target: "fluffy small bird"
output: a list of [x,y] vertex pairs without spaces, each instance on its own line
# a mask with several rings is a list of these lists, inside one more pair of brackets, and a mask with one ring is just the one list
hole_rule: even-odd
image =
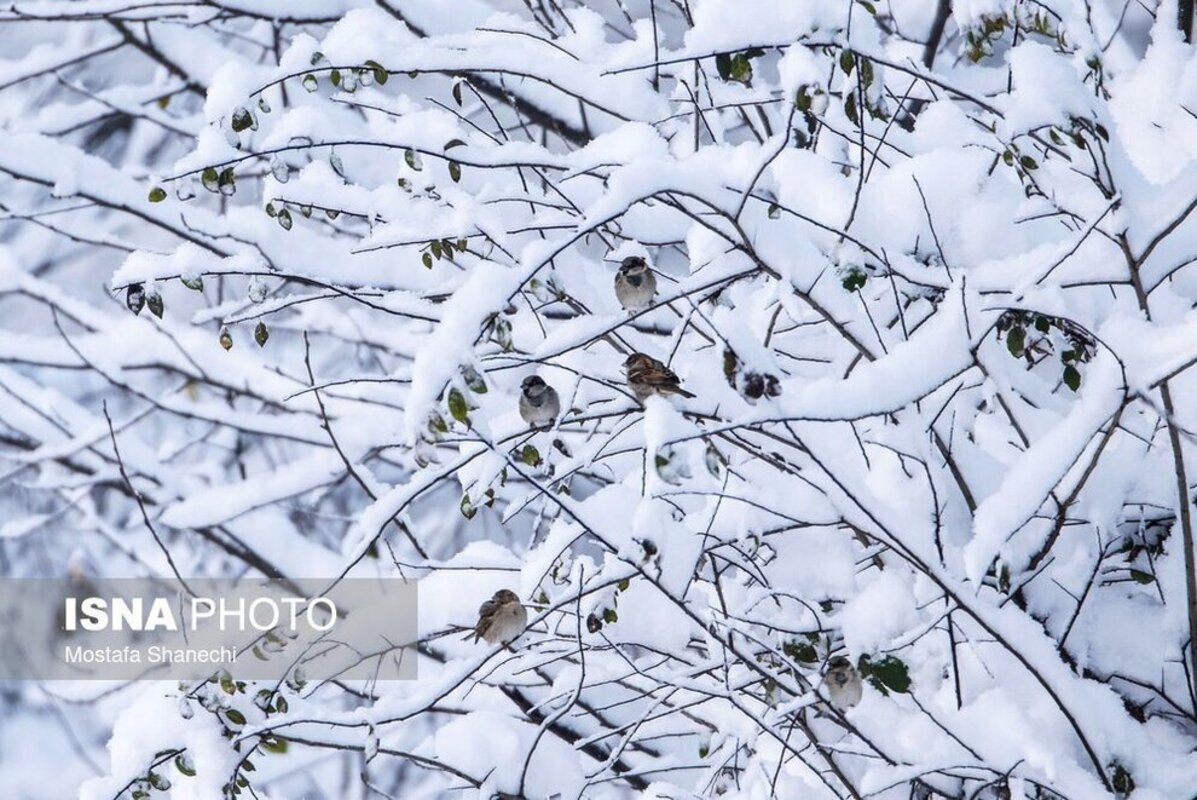
[[862,699],[862,683],[860,674],[847,658],[840,655],[831,659],[828,664],[828,669],[823,681],[831,703],[835,708],[842,712],[852,708]]
[[479,609],[479,617],[474,629],[474,642],[483,639],[490,644],[507,643],[513,641],[521,635],[527,626],[528,615],[526,610],[515,593],[506,589],[496,591],[491,599],[482,603]]
[[656,279],[643,257],[631,256],[624,259],[615,276],[614,283],[616,297],[624,309],[633,312],[642,311],[650,306],[656,293],[657,285]]
[[560,399],[557,391],[538,376],[532,375],[525,378],[520,386],[522,390],[519,400],[519,412],[524,421],[533,428],[550,429],[560,414]]
[[633,353],[625,359],[624,367],[628,386],[641,402],[653,394],[662,395],[676,394],[693,399],[694,394],[681,388],[678,376],[661,362],[643,353]]

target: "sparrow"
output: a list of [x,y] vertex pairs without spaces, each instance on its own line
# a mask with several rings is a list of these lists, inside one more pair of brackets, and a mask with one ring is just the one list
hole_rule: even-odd
[[678,376],[661,362],[647,355],[637,352],[628,356],[624,363],[627,385],[641,403],[650,396],[655,394],[660,395],[676,394],[693,399],[694,394],[681,388]]
[[841,712],[848,710],[857,704],[862,696],[862,683],[860,675],[857,670],[848,659],[842,656],[837,656],[828,661],[828,669],[824,678],[823,682],[832,705]]
[[638,256],[624,258],[616,274],[614,281],[615,295],[624,309],[633,312],[642,311],[650,306],[656,293],[657,283],[654,275],[643,258]]
[[522,380],[519,402],[519,412],[524,421],[532,427],[546,430],[552,427],[560,412],[560,399],[557,391],[538,376],[532,375]]
[[506,589],[496,591],[491,599],[482,603],[479,609],[479,617],[474,629],[474,642],[483,639],[490,644],[507,643],[519,637],[526,628],[528,617],[527,611],[515,593]]

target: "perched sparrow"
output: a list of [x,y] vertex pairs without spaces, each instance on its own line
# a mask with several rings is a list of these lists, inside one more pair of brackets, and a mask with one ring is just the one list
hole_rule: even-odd
[[831,659],[823,683],[826,688],[831,704],[837,709],[842,712],[856,705],[862,697],[862,683],[861,678],[857,670],[848,659],[842,656],[838,656]]
[[519,412],[524,421],[534,428],[548,429],[552,427],[560,412],[560,399],[557,391],[536,375],[525,377],[521,385],[522,390],[519,400]]
[[474,643],[480,638],[491,644],[506,643],[514,640],[524,631],[527,624],[527,612],[516,594],[506,589],[501,589],[495,593],[491,599],[484,602],[479,609],[479,618],[474,628]]
[[642,311],[650,306],[656,293],[657,283],[654,275],[643,258],[636,255],[623,259],[614,279],[615,294],[624,309],[630,311]]
[[624,367],[628,386],[642,403],[648,397],[655,394],[661,395],[676,394],[693,399],[694,394],[681,388],[678,376],[661,362],[643,353],[633,353],[625,360]]

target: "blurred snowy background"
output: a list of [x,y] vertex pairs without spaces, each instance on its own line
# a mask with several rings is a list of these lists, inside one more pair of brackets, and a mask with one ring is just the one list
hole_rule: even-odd
[[[452,0],[17,0],[0,8],[0,574],[8,576],[404,576],[421,581],[421,680],[372,684],[325,681],[82,684],[0,684],[0,795],[25,799],[508,797],[1187,798],[1197,795],[1192,492],[1197,461],[1197,75],[1190,0]],[[481,602],[503,587],[520,596],[532,623],[511,649],[466,641]],[[695,397],[634,397],[622,367],[633,351],[659,359]],[[535,373],[558,393],[562,409],[550,430],[532,429],[517,412],[521,381]],[[648,308],[623,309],[613,290],[617,267],[633,256],[649,265],[657,291]],[[865,684],[860,702],[828,704],[827,663],[842,655]]]

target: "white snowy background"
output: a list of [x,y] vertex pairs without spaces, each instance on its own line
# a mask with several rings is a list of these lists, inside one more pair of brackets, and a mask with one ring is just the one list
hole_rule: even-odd
[[[0,572],[6,575],[402,576],[421,580],[421,680],[389,683],[7,684],[0,687],[0,794],[6,798],[695,798],[1188,798],[1197,793],[1192,492],[1197,455],[1197,64],[1175,0],[202,0],[16,0],[0,8]],[[504,586],[520,594],[534,622],[511,650],[462,641],[482,601]],[[666,361],[696,398],[633,400],[620,367],[632,350]],[[560,392],[564,413],[552,431],[530,431],[515,411],[521,379],[535,372]],[[611,291],[617,263],[637,254],[657,272],[657,304],[633,316]],[[867,674],[863,700],[844,715],[826,704],[820,678],[830,657],[843,654]]]

